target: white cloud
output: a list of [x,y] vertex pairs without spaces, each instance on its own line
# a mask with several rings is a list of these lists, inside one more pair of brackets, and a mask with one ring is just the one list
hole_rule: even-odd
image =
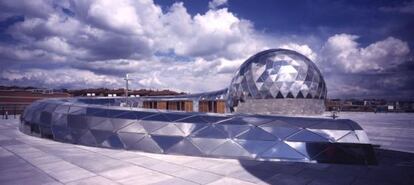
[[308,45],[304,44],[302,45],[294,43],[287,43],[289,44],[284,44],[280,46],[280,48],[293,50],[298,52],[307,57],[311,60],[315,62],[316,62],[317,56],[317,55]]
[[[197,92],[216,89],[225,87],[230,79],[232,74],[245,59],[256,52],[266,48],[265,40],[261,34],[255,31],[251,22],[239,18],[226,9],[210,10],[205,13],[191,16],[182,3],[174,3],[167,12],[163,13],[160,8],[151,1],[145,0],[132,1],[127,0],[117,1],[80,1],[74,0],[69,3],[59,4],[73,11],[75,15],[66,15],[57,8],[47,9],[47,16],[30,16],[23,22],[17,23],[8,30],[20,42],[15,48],[3,47],[1,53],[6,54],[13,60],[28,61],[26,67],[12,65],[7,67],[9,76],[13,70],[25,70],[20,79],[41,80],[35,76],[47,77],[55,79],[56,86],[64,84],[74,84],[58,78],[66,78],[64,71],[46,73],[50,70],[38,69],[42,67],[40,62],[35,66],[29,65],[35,60],[44,61],[44,68],[53,68],[47,64],[67,61],[65,69],[81,76],[92,76],[85,71],[111,78],[112,75],[120,76],[126,72],[139,73],[141,86],[156,88],[173,88],[180,90]],[[166,53],[162,58],[153,53]],[[178,61],[182,55],[187,61]],[[54,6],[45,2],[45,6]],[[101,83],[108,85],[117,83]],[[100,81],[104,78],[94,78]],[[90,81],[85,80],[79,84]],[[81,78],[73,78],[74,81]]]
[[76,12],[80,14],[78,15],[85,21],[93,24],[93,25],[106,30],[111,30],[119,33],[128,34],[144,35],[149,33],[153,33],[159,25],[159,18],[161,15],[161,9],[151,1],[145,0],[139,0],[135,1],[131,0],[119,0],[115,1],[111,0],[98,0],[90,1],[87,3],[75,0],[74,4],[81,6]]
[[208,8],[215,9],[223,5],[227,4],[228,0],[214,0],[210,1],[208,5],[210,7]]
[[43,69],[38,69],[16,70],[9,70],[3,71],[0,75],[2,79],[6,79],[10,82],[17,84],[29,86],[48,87],[46,88],[61,87],[81,88],[90,87],[106,87],[121,86],[119,79],[108,76],[96,74],[90,71],[73,69],[62,68],[60,69],[51,70]]
[[260,33],[255,31],[250,21],[240,19],[226,9],[210,10],[204,14],[198,14],[192,17],[187,13],[186,9],[182,3],[177,3],[172,6],[170,11],[161,18],[165,24],[165,31],[160,39],[157,43],[157,47],[165,50],[172,49],[177,55],[195,57],[202,57],[212,59],[222,57],[230,59],[244,58],[264,48],[265,45]]
[[383,40],[371,44],[366,47],[360,47],[357,42],[358,36],[346,34],[338,34],[329,38],[323,47],[321,54],[322,59],[321,59],[324,64],[325,69],[329,71],[336,69],[340,69],[349,73],[354,73],[372,71],[383,71],[392,67],[394,67],[406,61],[407,58],[410,51],[407,43],[393,37],[389,37]]
[[[259,51],[277,47],[295,50],[313,60],[321,69],[353,73],[369,71],[381,71],[402,63],[409,52],[407,43],[392,37],[361,48],[357,41],[358,36],[345,34],[334,35],[323,44],[314,44],[312,39],[268,35],[255,29],[253,22],[241,18],[226,8],[221,8],[227,1],[211,1],[209,11],[191,16],[182,2],[175,3],[168,9],[164,11],[151,0],[122,0],[118,1],[100,0],[72,0],[68,2],[46,1],[0,1],[0,10],[6,9],[25,16],[24,22],[17,22],[6,31],[17,40],[15,45],[0,45],[0,83],[37,84],[52,87],[82,88],[87,87],[123,87],[124,83],[122,78],[125,73],[133,73],[139,78],[131,83],[132,88],[159,88],[190,92],[201,92],[225,88],[229,83],[234,73],[247,58]],[[74,15],[63,12],[62,7],[72,11]],[[321,52],[318,45],[323,45]],[[1,12],[0,16],[8,13]]]

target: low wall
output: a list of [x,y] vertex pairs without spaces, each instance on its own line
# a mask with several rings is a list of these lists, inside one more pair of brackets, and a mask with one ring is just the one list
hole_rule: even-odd
[[235,112],[242,113],[264,114],[283,115],[312,115],[323,114],[325,110],[324,100],[320,99],[248,99],[238,105]]

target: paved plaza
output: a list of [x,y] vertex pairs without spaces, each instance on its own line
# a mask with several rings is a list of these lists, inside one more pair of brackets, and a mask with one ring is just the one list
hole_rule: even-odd
[[364,114],[342,114],[343,118],[352,117],[365,129],[373,143],[382,147],[375,150],[380,164],[373,166],[329,164],[316,164],[285,162],[266,162],[237,160],[154,154],[140,152],[97,148],[61,143],[49,140],[29,136],[22,133],[18,130],[18,119],[0,120],[0,184],[104,184],[156,184],[175,185],[208,184],[287,184],[291,185],[302,184],[310,185],[323,184],[345,184],[349,185],[384,184],[414,184],[414,130],[413,115],[397,116],[393,118],[385,114],[364,116]]

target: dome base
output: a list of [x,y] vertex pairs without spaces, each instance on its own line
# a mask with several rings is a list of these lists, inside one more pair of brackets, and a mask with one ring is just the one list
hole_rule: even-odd
[[248,99],[244,102],[239,104],[236,108],[235,112],[239,113],[258,114],[285,115],[316,115],[323,114],[325,110],[325,100],[321,99]]

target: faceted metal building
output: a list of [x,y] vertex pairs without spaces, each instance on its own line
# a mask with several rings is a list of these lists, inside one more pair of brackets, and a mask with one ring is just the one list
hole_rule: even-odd
[[89,146],[143,151],[154,153],[173,154],[212,157],[278,161],[323,162],[370,164],[376,163],[373,151],[366,134],[358,124],[350,120],[339,120],[327,119],[235,114],[229,115],[200,113],[174,112],[155,110],[133,109],[107,105],[117,105],[116,99],[96,99],[93,103],[74,98],[72,99],[53,99],[38,101],[27,108],[21,119],[20,130],[27,134],[63,142]]
[[314,63],[304,56],[294,51],[282,49],[272,49],[258,53],[245,61],[235,75],[228,89],[227,103],[230,110],[233,111],[247,113],[287,114],[316,114],[324,112],[324,102],[327,92],[325,82],[320,72]]
[[[323,112],[323,102],[326,96],[325,82],[315,65],[303,55],[289,50],[277,49],[261,52],[247,60],[236,74],[228,88],[213,92],[176,96],[121,98],[72,98],[50,99],[38,101],[27,107],[21,117],[20,130],[27,134],[63,142],[90,146],[142,151],[156,153],[258,160],[349,163],[372,164],[376,162],[373,149],[366,134],[358,124],[350,120],[276,116],[267,114],[314,114]],[[196,110],[208,110],[212,101],[227,105],[228,114],[206,113]],[[183,111],[176,107],[184,107]]]

